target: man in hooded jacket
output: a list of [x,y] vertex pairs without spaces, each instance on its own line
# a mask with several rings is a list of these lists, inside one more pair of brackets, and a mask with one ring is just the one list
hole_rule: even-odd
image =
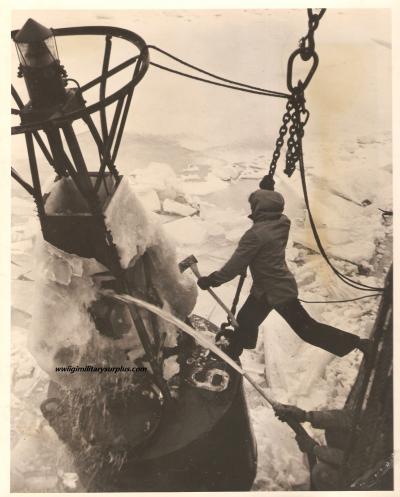
[[249,198],[252,213],[249,217],[253,222],[253,226],[245,232],[232,256],[221,269],[198,279],[198,285],[203,291],[210,287],[216,287],[244,273],[248,265],[252,276],[253,284],[249,296],[237,315],[239,330],[233,334],[231,342],[231,354],[238,357],[244,348],[251,349],[256,347],[259,326],[274,308],[303,340],[338,356],[343,356],[356,348],[365,352],[369,344],[369,340],[359,338],[358,336],[318,322],[311,317],[303,307],[298,299],[297,284],[285,261],[285,253],[291,221],[283,214],[284,198],[280,193],[273,191],[273,179],[268,189],[260,189],[252,193]]

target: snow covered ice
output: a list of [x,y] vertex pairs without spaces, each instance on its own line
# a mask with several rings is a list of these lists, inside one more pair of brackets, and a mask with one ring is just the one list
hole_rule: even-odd
[[[283,113],[283,103],[199,85],[153,69],[137,88],[136,103],[129,116],[118,165],[135,206],[142,213],[139,219],[130,215],[118,229],[118,209],[110,210],[109,221],[125,265],[148,245],[157,242],[160,231],[147,224],[137,225],[146,218],[161,225],[178,253],[168,252],[161,281],[180,279],[176,262],[192,253],[198,258],[200,272],[206,274],[222,266],[233,250],[242,232],[249,226],[247,197],[255,188],[268,165]],[[307,93],[307,107],[311,113],[304,139],[306,168],[311,208],[324,246],[337,268],[363,283],[381,286],[391,259],[391,226],[384,223],[379,209],[392,209],[390,66],[391,51],[373,40],[388,40],[390,15],[379,10],[374,13],[331,10],[325,15],[318,32],[320,64]],[[35,313],[45,313],[39,320],[47,324],[39,333],[57,330],[56,341],[68,341],[72,318],[83,331],[76,339],[85,344],[92,328],[80,312],[66,314],[69,304],[90,302],[96,290],[87,282],[93,270],[88,262],[62,254],[41,241],[33,204],[20,187],[13,187],[12,266],[12,483],[15,491],[76,490],[70,456],[41,416],[39,406],[45,395],[51,371],[46,357],[36,354],[36,362],[26,347],[35,332]],[[284,88],[286,59],[307,27],[305,11],[225,11],[217,18],[214,11],[157,12],[126,11],[123,18],[116,12],[107,12],[107,22],[137,31],[146,40],[220,74],[279,90]],[[339,359],[302,342],[274,311],[263,324],[256,350],[243,353],[243,367],[280,401],[294,403],[305,409],[341,408],[353,381],[361,358],[357,351]],[[307,219],[298,171],[288,179],[279,166],[276,187],[286,198],[286,214],[293,220],[287,254],[288,263],[298,280],[301,298],[305,300],[337,300],[358,297],[359,292],[339,282],[318,253]],[[286,490],[307,489],[308,469],[289,428],[274,417],[273,412],[249,386],[245,385],[258,446],[258,471],[253,490]],[[364,337],[369,335],[378,303],[374,298],[342,304],[304,304],[312,317]],[[61,42],[59,48],[69,73],[79,80],[86,75],[87,58],[75,56],[77,49]],[[200,292],[193,311],[219,324],[227,318],[206,292]],[[47,291],[35,292],[35,285],[41,284],[39,274],[49,286],[57,285],[63,297],[63,311],[51,316]],[[63,25],[105,24],[93,12],[66,12]],[[236,281],[216,289],[223,301],[232,302]],[[19,150],[13,151],[17,170],[26,171],[26,163]],[[38,21],[48,25],[58,24],[49,12],[43,11]],[[23,11],[14,14],[14,26],[19,27],[30,14]],[[145,229],[142,245],[133,238],[134,227]],[[179,280],[184,291],[193,292],[194,280]],[[239,51],[235,44],[245,26],[246,38]],[[31,256],[35,237],[41,256]],[[251,286],[248,277],[239,307]],[[312,429],[313,436],[322,441],[323,433]],[[172,307],[181,305],[178,300],[170,302]],[[273,46],[266,57],[265,46]],[[42,167],[43,176],[52,173]],[[167,22],[169,29],[159,29]],[[74,285],[75,297],[69,292]]]

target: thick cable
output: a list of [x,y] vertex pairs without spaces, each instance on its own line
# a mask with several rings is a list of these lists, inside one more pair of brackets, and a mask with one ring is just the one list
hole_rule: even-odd
[[271,96],[275,96],[281,98],[289,98],[290,95],[284,93],[266,89],[224,78],[189,63],[175,56],[156,46],[152,45],[148,45],[148,47],[161,53],[172,59],[177,62],[185,66],[218,80],[223,81],[230,84],[262,92]]
[[349,299],[341,300],[337,300],[317,301],[309,301],[301,299],[297,299],[301,302],[304,303],[312,304],[317,303],[343,303],[355,301],[367,298],[375,297],[379,297],[383,294],[379,293],[375,293],[370,295],[365,295],[360,297]]
[[217,86],[223,87],[240,91],[259,95],[270,96],[280,98],[288,98],[288,95],[284,94],[272,94],[262,91],[258,91],[230,85],[216,82],[199,77],[188,74],[162,65],[154,62],[150,62],[150,65],[154,66],[166,71],[191,79],[198,81],[203,82]]
[[302,143],[302,138],[301,133],[298,136],[299,158],[300,174],[304,198],[313,234],[316,242],[321,254],[333,271],[343,282],[356,289],[366,291],[371,291],[382,292],[385,288],[374,287],[358,282],[341,273],[332,263],[326,253],[321,241],[312,215],[308,197],[303,154]]

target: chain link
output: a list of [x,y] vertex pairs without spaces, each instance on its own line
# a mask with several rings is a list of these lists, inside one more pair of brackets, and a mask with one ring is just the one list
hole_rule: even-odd
[[319,26],[319,22],[327,9],[320,9],[320,13],[314,13],[312,9],[307,9],[308,15],[308,31],[306,35],[300,39],[299,44],[301,51],[301,58],[305,61],[309,60],[312,56],[315,51],[315,46],[314,33]]
[[282,121],[283,122],[279,130],[279,134],[276,142],[275,147],[270,165],[269,172],[269,176],[273,177],[275,173],[278,161],[280,157],[282,147],[283,147],[286,135],[288,131],[288,124],[291,122],[292,118],[291,114],[293,110],[293,104],[291,99],[289,99],[286,105],[286,111],[283,116]]
[[269,170],[269,176],[273,176],[276,170],[277,164],[280,157],[286,134],[289,132],[289,136],[287,141],[286,164],[284,172],[290,177],[293,173],[299,159],[299,140],[304,136],[304,127],[308,120],[309,116],[309,112],[305,107],[304,93],[295,93],[288,101],[286,107],[286,111],[283,116],[283,123],[280,128],[278,137],[276,141],[275,148]]
[[[286,135],[289,134],[287,141],[286,164],[284,171],[289,177],[293,174],[299,161],[300,146],[300,142],[304,134],[304,129],[309,117],[309,112],[305,107],[304,91],[311,79],[318,65],[318,56],[315,50],[314,32],[318,27],[320,20],[325,13],[326,9],[320,9],[318,14],[312,9],[307,9],[308,17],[308,33],[299,41],[299,48],[292,53],[288,62],[288,87],[291,92],[282,121],[269,169],[269,176],[273,179],[285,140]],[[303,82],[301,81],[295,86],[292,81],[293,62],[297,55],[305,61],[313,59],[312,67],[307,77]]]
[[[300,142],[304,134],[304,127],[308,119],[309,113],[305,108],[305,103],[304,94],[298,93],[293,96],[294,104],[293,103],[294,110],[292,114],[292,123],[289,130],[289,136],[287,145],[286,162],[286,166],[284,172],[286,174],[290,177],[293,173],[299,160],[300,148]],[[302,122],[301,115],[306,116]]]

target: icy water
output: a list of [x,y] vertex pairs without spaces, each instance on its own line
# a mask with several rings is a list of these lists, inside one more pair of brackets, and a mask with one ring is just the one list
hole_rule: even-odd
[[[378,209],[391,209],[391,156],[390,19],[387,11],[328,10],[316,36],[321,63],[307,92],[307,105],[311,112],[304,143],[311,204],[322,239],[337,268],[366,283],[381,285],[391,259],[391,225],[384,222]],[[249,223],[247,198],[268,166],[284,107],[282,102],[205,86],[151,69],[137,88],[117,164],[122,173],[131,175],[155,162],[168,164],[172,169],[171,181],[188,202],[200,208],[198,217],[162,216],[163,227],[175,242],[180,260],[194,252],[204,275],[226,262]],[[287,58],[306,29],[305,11],[242,10],[238,11],[169,11],[87,12],[67,12],[62,16],[43,11],[34,14],[38,21],[51,26],[97,24],[117,25],[139,32],[145,40],[218,74],[268,88],[284,91]],[[38,227],[33,204],[17,185],[13,185],[12,226],[12,485],[14,491],[80,491],[69,455],[42,417],[38,406],[46,395],[48,380],[27,350],[26,341],[31,320],[34,271],[32,248]],[[341,408],[356,374],[360,356],[356,351],[340,359],[302,343],[274,311],[263,324],[257,349],[243,353],[243,366],[263,388],[268,388],[278,400],[292,402],[304,408]],[[258,446],[259,464],[253,490],[306,490],[308,483],[307,467],[289,428],[278,421],[256,392],[245,387]],[[318,254],[304,214],[304,204],[297,172],[288,180],[278,168],[277,188],[286,198],[286,213],[293,222],[286,256],[299,284],[300,296],[307,300],[342,299],[360,295],[339,282]],[[363,336],[369,336],[377,305],[375,298],[346,304],[305,305],[313,317]],[[85,81],[99,74],[103,46],[90,39],[84,46],[63,40],[58,47],[70,76]],[[194,312],[218,324],[227,318],[206,292],[201,292]],[[27,177],[27,165],[22,141],[13,141],[13,165]],[[235,292],[235,281],[216,290],[228,305]],[[13,25],[18,28],[32,12],[14,11]],[[42,179],[51,178],[51,172],[39,158]],[[92,148],[87,153],[89,168],[98,161]],[[251,282],[247,279],[240,302],[246,297]],[[313,436],[323,442],[323,433],[313,429]],[[116,42],[117,58],[126,55]],[[87,145],[87,135],[79,135],[83,144]],[[357,274],[360,264],[364,271],[368,276]],[[162,59],[152,54],[153,59],[166,64]],[[363,208],[363,200],[372,202]]]

